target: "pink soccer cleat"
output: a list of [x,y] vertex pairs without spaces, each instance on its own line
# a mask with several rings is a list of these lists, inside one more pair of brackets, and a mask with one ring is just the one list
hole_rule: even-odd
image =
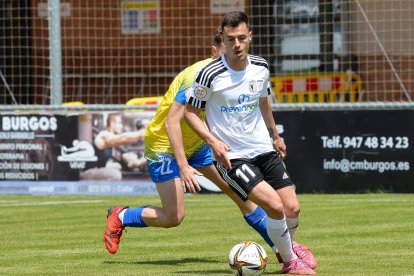
[[312,269],[315,269],[317,266],[317,261],[316,259],[311,252],[310,253],[309,247],[305,247],[302,245],[296,242],[292,242],[292,244],[293,252],[305,263]]
[[304,262],[300,259],[299,258],[283,264],[282,271],[283,274],[300,275],[316,275],[316,272],[312,269]]

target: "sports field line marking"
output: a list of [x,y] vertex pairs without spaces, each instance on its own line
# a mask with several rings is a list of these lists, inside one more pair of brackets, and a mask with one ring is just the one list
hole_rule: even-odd
[[94,203],[100,203],[107,202],[107,200],[75,200],[71,201],[54,201],[36,202],[16,201],[13,202],[15,203],[4,203],[0,202],[0,207],[22,206],[36,206],[49,205],[68,204],[75,204]]

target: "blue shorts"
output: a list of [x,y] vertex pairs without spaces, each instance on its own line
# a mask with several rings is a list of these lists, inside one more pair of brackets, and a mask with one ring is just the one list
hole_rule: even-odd
[[[158,183],[170,180],[170,179],[179,178],[180,174],[178,165],[174,155],[167,153],[153,152],[150,156],[156,156],[157,160],[155,160],[146,156],[148,169],[150,175],[154,183]],[[213,163],[211,151],[210,147],[206,144],[202,144],[204,145],[194,153],[188,160],[189,165],[194,168],[198,168],[208,166]]]

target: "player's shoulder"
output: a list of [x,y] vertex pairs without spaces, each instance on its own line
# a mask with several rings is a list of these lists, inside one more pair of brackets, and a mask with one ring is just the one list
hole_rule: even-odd
[[269,65],[267,61],[263,58],[259,56],[249,54],[248,57],[250,60],[251,64],[259,66],[262,66],[266,68],[267,69],[269,69]]
[[213,59],[212,58],[209,58],[202,60],[195,63],[186,68],[183,73],[185,75],[192,75],[194,76],[196,72],[198,72],[205,66],[210,63]]
[[210,58],[210,61],[203,66],[202,70],[206,71],[207,70],[213,70],[219,68],[225,67],[223,60],[224,56],[222,54],[221,56],[215,59]]
[[212,58],[208,58],[197,62],[190,66],[194,66],[192,67],[197,68],[201,69],[202,68],[211,62],[214,61]]
[[201,85],[206,86],[208,87],[216,76],[228,70],[223,61],[224,56],[223,55],[218,58],[213,60],[204,66],[199,72],[196,79],[196,82]]
[[205,65],[212,61],[212,60],[213,59],[209,58],[208,59],[202,60],[195,63],[187,67],[177,75],[173,82],[177,87],[177,91],[182,89],[182,88],[186,89],[190,86],[191,86],[194,80],[196,73],[200,71]]
[[186,67],[180,71],[178,75],[175,77],[177,78],[181,76],[184,76],[190,73],[191,72],[200,70],[200,69],[213,60],[212,58],[206,58],[208,59],[201,60],[191,65]]

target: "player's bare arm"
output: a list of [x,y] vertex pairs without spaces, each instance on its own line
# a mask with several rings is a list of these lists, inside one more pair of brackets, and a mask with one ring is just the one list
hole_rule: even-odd
[[174,152],[174,155],[177,161],[179,167],[180,173],[180,178],[184,186],[185,191],[187,191],[193,194],[198,193],[201,189],[194,175],[203,175],[195,169],[189,165],[184,151],[182,135],[180,122],[184,117],[184,105],[174,101],[171,106],[165,122],[165,127]]
[[283,140],[279,135],[277,129],[270,103],[270,99],[268,95],[268,97],[264,97],[260,98],[259,104],[262,115],[269,132],[270,137],[271,135],[273,146],[278,153],[279,153],[282,160],[284,160],[286,156],[286,146]]
[[186,104],[184,116],[187,122],[200,137],[210,146],[217,161],[222,166],[227,169],[231,169],[231,164],[226,152],[231,151],[228,145],[217,139],[210,133],[200,116],[201,109],[192,106],[188,104]]

